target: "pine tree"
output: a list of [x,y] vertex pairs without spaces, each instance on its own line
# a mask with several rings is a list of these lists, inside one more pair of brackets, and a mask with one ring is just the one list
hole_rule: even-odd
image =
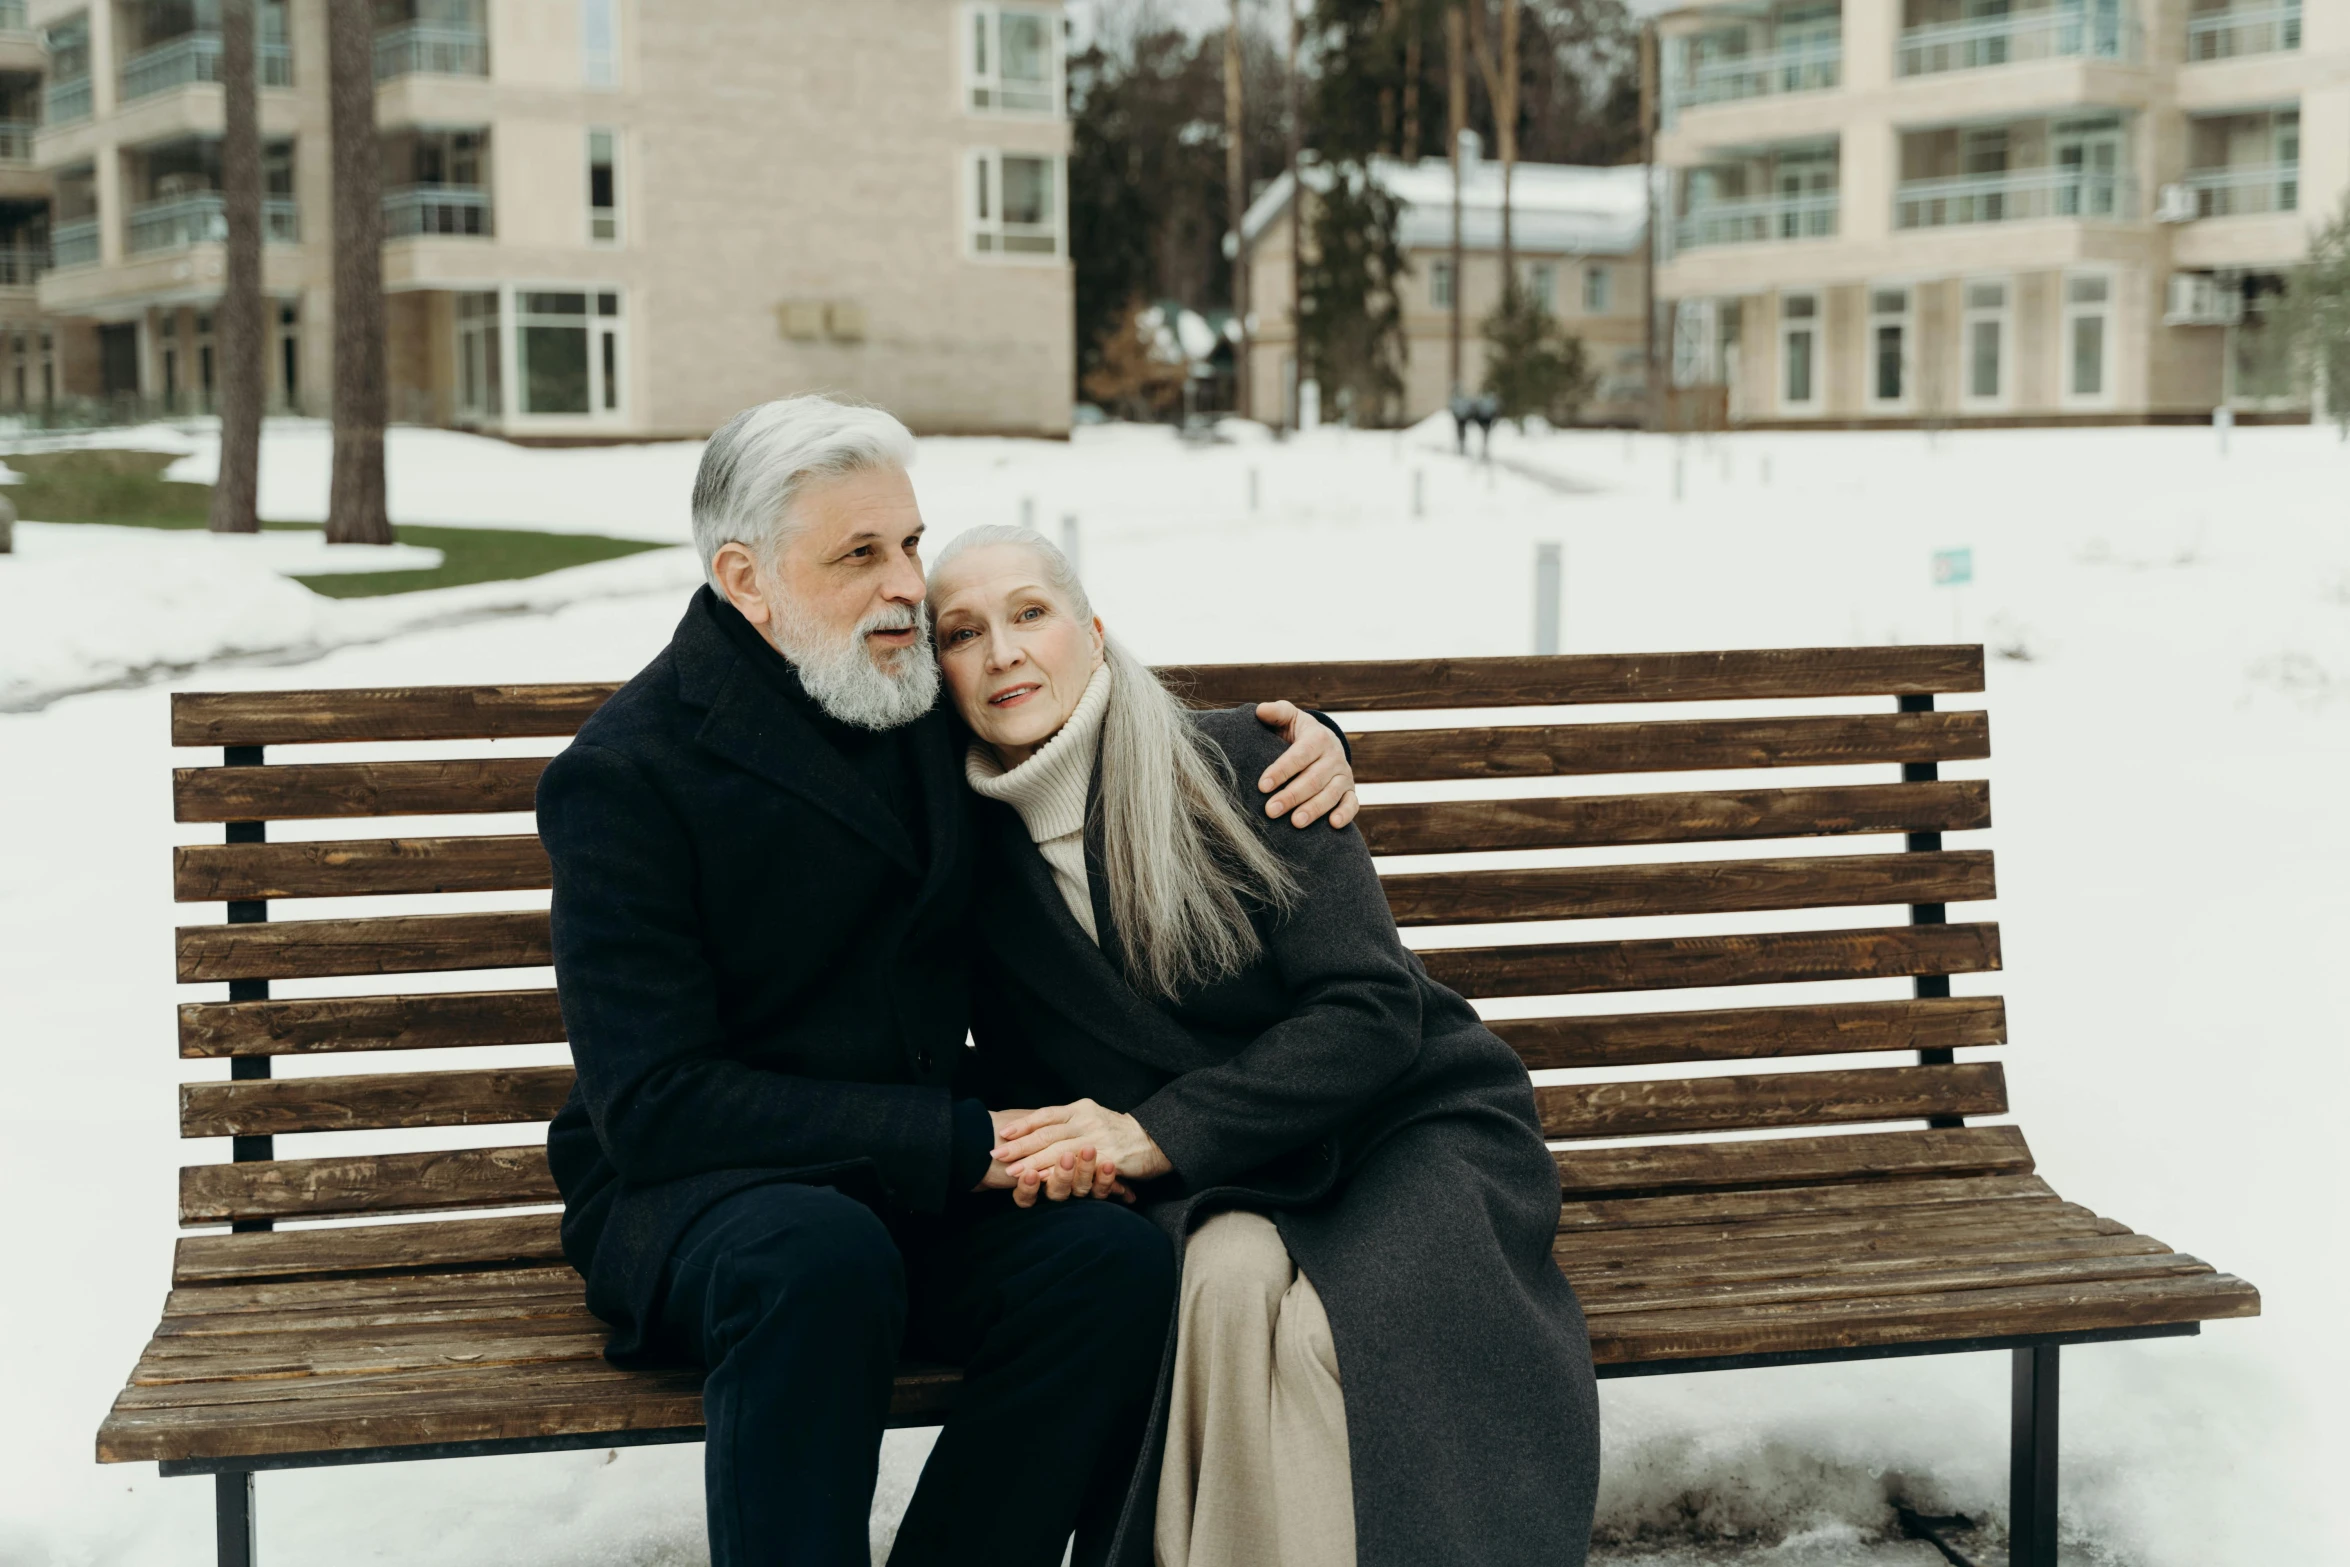
[[2308,258],[2291,272],[2283,300],[2271,317],[2272,329],[2281,330],[2312,377],[2323,379],[2329,409],[2343,438],[2350,441],[2350,199],[2313,240]]
[[1540,414],[1553,425],[1569,424],[1593,391],[1596,379],[1580,339],[1566,332],[1547,308],[1527,289],[1513,284],[1481,327],[1487,350],[1483,391],[1498,400],[1501,416],[1521,423],[1529,415]]

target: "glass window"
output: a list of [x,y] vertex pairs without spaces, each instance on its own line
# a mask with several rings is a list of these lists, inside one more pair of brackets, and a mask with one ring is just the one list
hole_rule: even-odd
[[987,150],[972,154],[969,161],[970,212],[969,245],[976,253],[1024,256],[1056,256],[1062,253],[1057,159],[1049,156]]
[[588,194],[590,239],[596,242],[616,242],[619,237],[619,218],[617,209],[616,134],[609,130],[589,130],[588,135]]
[[1057,114],[1060,106],[1059,78],[1060,10],[984,4],[968,8],[966,68],[969,107],[978,111]]
[[1870,294],[1871,326],[1870,396],[1877,403],[1898,403],[1907,396],[1906,369],[1909,295],[1906,289],[1871,289]]
[[2110,337],[2108,315],[2112,281],[2104,274],[2075,275],[2066,279],[2063,339],[2066,359],[2066,396],[2072,400],[2101,401],[2108,395]]
[[1533,299],[1547,312],[1554,312],[1556,308],[1556,268],[1548,264],[1537,264],[1529,269],[1529,291]]
[[2002,335],[2000,323],[1995,320],[1977,320],[1970,323],[1968,329],[1969,374],[1968,388],[1970,397],[1981,400],[1996,400],[2000,394],[2001,380],[2000,348]]
[[521,373],[522,412],[537,414],[585,414],[591,409],[586,294],[532,291],[518,296],[517,346]]
[[2002,281],[1977,281],[1963,285],[1962,348],[1964,356],[1964,400],[1985,404],[1998,402],[2004,395],[2004,352],[2007,329],[2007,284]]
[[1448,260],[1438,260],[1431,264],[1429,284],[1431,308],[1449,309],[1454,301],[1454,280],[1452,263]]
[[1612,307],[1612,272],[1608,267],[1595,265],[1586,268],[1583,277],[1583,303],[1585,312],[1593,314],[1605,314]]
[[504,414],[500,371],[499,300],[495,291],[459,293],[455,299],[457,342],[457,408],[460,415],[476,419],[496,419]]
[[612,87],[618,84],[618,31],[617,0],[582,0],[580,15],[583,81],[589,87]]
[[1818,405],[1818,362],[1820,349],[1819,298],[1813,293],[1783,295],[1780,303],[1781,325],[1781,402],[1784,407],[1800,410]]

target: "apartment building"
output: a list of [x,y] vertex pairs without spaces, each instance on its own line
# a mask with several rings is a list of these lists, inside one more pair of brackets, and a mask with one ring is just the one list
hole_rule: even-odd
[[[1581,417],[1594,421],[1637,421],[1644,408],[1647,299],[1645,285],[1646,198],[1640,169],[1518,163],[1510,190],[1514,263],[1521,282],[1582,342],[1598,384]],[[1412,423],[1444,408],[1451,398],[1450,335],[1456,289],[1463,321],[1461,384],[1473,394],[1482,384],[1486,364],[1481,325],[1501,301],[1501,165],[1471,152],[1461,172],[1462,260],[1457,278],[1451,253],[1454,172],[1446,159],[1371,160],[1370,174],[1398,203],[1398,237],[1406,264],[1402,293],[1405,347],[1401,419]],[[1251,406],[1262,419],[1294,418],[1296,369],[1289,214],[1293,183],[1286,171],[1264,188],[1243,217],[1242,237],[1249,280]],[[1307,164],[1309,245],[1313,191],[1328,188],[1329,169]],[[1339,415],[1325,397],[1323,418]]]
[[[745,404],[814,388],[876,400],[924,431],[1066,432],[1074,361],[1065,201],[1064,24],[1059,1],[821,0],[373,0],[393,417],[556,441],[703,434]],[[0,329],[30,352],[12,309],[39,320],[29,393],[200,412],[214,385],[212,314],[223,279],[218,0],[30,0],[0,0]],[[324,413],[331,384],[333,308],[325,0],[260,0],[269,400],[274,408]],[[36,284],[7,270],[13,255],[46,256]],[[38,86],[39,123],[8,117]],[[11,360],[0,352],[0,408],[9,404]]]
[[2350,197],[2350,0],[1704,0],[1661,18],[1659,159],[1671,179],[1657,292],[1671,310],[1671,372],[1676,385],[1724,384],[1732,418],[1748,424],[2115,421],[2207,416],[2221,405],[2282,417],[2305,415],[2311,398],[2262,320],[2311,234]]

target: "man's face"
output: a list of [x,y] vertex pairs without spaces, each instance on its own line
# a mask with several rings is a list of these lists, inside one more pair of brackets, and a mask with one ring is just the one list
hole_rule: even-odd
[[[858,635],[858,628],[876,620],[901,624],[865,630],[861,643],[877,668],[892,672],[920,638],[914,615],[926,594],[919,546],[924,527],[909,479],[901,470],[880,468],[819,481],[803,490],[796,502],[793,527],[769,569],[760,572],[772,594],[786,601],[796,624],[834,643]],[[773,630],[768,618],[751,616],[764,629]]]

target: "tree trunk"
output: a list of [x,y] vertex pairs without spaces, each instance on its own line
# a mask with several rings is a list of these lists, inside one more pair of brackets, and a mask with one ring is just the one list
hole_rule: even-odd
[[1294,386],[1283,420],[1283,428],[1295,428],[1301,423],[1306,369],[1303,337],[1302,256],[1303,211],[1306,194],[1302,178],[1301,131],[1298,54],[1302,28],[1296,0],[1287,0],[1287,66],[1285,86],[1288,162],[1292,186],[1289,214],[1290,269]]
[[1447,147],[1452,176],[1452,198],[1450,262],[1452,279],[1449,330],[1449,396],[1459,396],[1463,389],[1463,304],[1465,293],[1463,265],[1461,142],[1467,125],[1466,50],[1463,35],[1463,13],[1457,4],[1447,7],[1445,18],[1447,49]]
[[224,0],[221,11],[220,77],[224,106],[220,177],[226,229],[226,266],[223,290],[214,315],[215,378],[219,424],[219,456],[208,521],[210,531],[246,533],[258,531],[257,496],[267,323],[262,283],[262,170],[257,108],[256,0]]
[[1420,155],[1420,121],[1419,104],[1421,61],[1421,17],[1416,4],[1407,14],[1407,29],[1403,57],[1404,81],[1402,96],[1401,158],[1407,165],[1416,163]]
[[1518,45],[1520,13],[1519,0],[1501,0],[1500,51],[1498,58],[1486,41],[1484,25],[1484,0],[1468,0],[1470,33],[1494,118],[1496,148],[1502,168],[1502,195],[1500,219],[1500,255],[1504,302],[1516,287],[1511,200],[1511,187],[1516,155],[1519,96]]
[[1232,0],[1223,59],[1225,110],[1228,226],[1233,246],[1231,289],[1232,306],[1238,329],[1235,409],[1243,417],[1251,417],[1253,368],[1249,325],[1250,257],[1242,231],[1248,204],[1242,18],[1242,0]]
[[383,233],[381,157],[374,112],[372,0],[328,0],[330,118],[332,135],[334,328],[332,477],[327,538],[332,543],[390,544],[394,540],[386,509],[383,447],[387,404],[384,308],[381,269]]

